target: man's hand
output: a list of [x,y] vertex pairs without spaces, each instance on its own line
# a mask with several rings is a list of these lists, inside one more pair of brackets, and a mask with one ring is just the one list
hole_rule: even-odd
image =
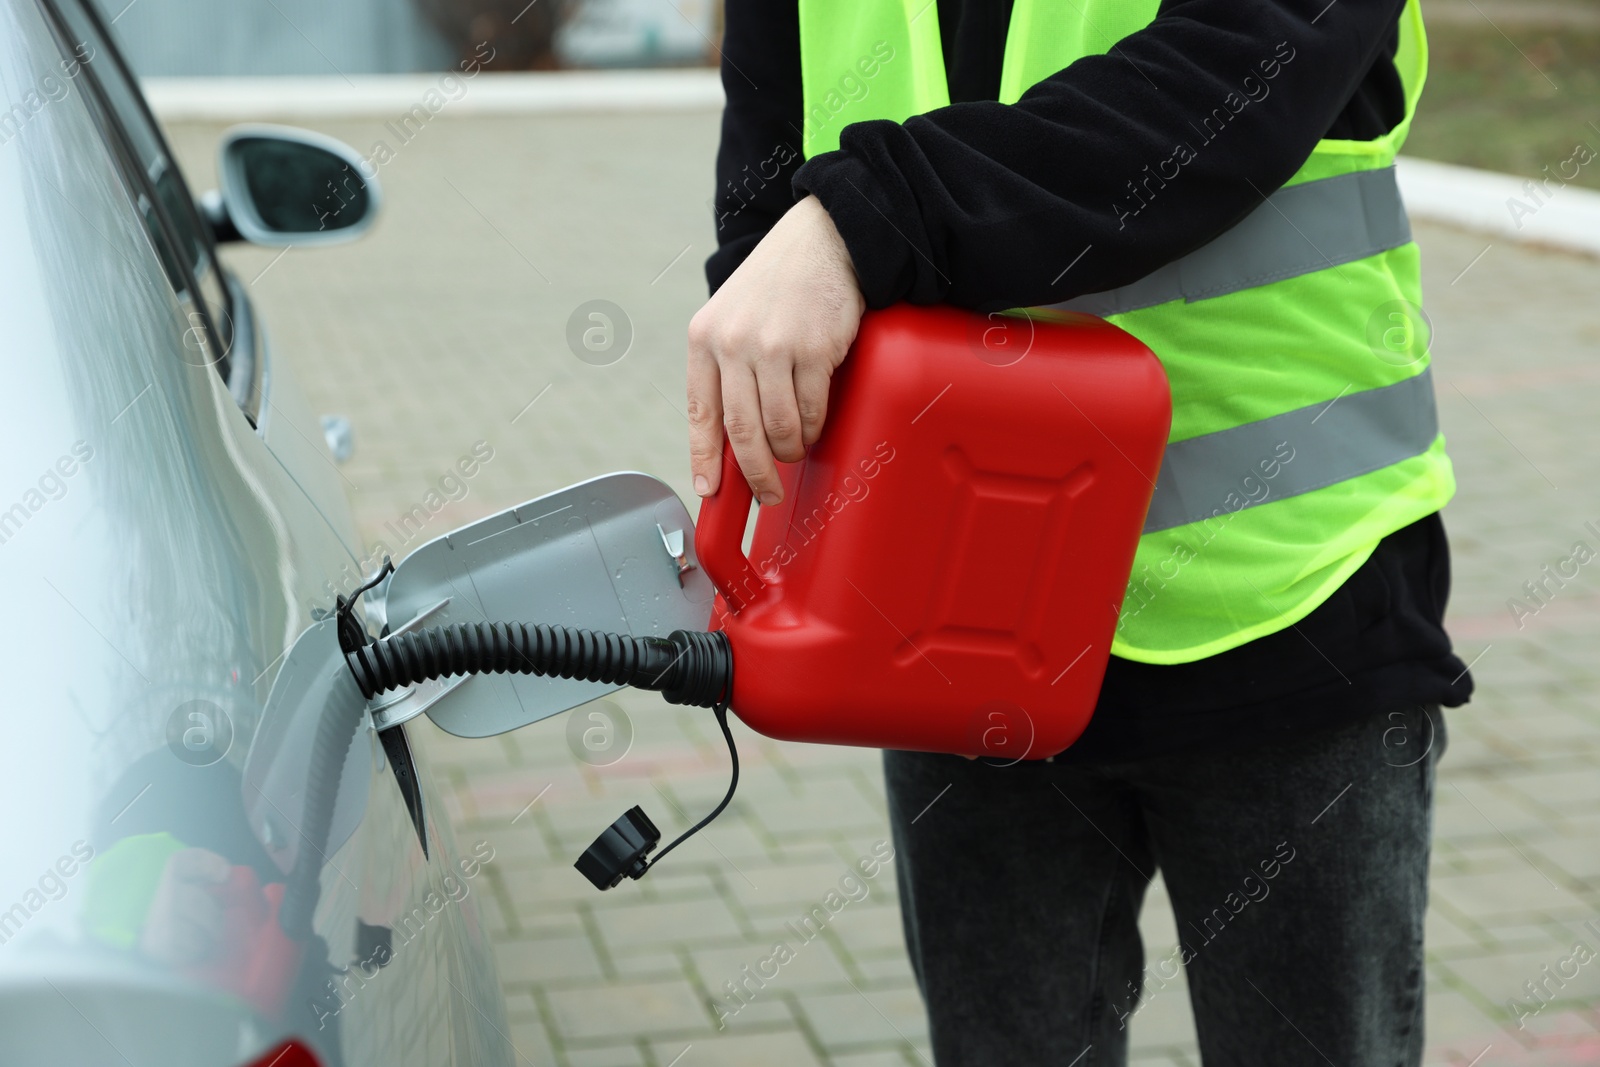
[[778,504],[783,495],[774,459],[790,462],[803,458],[805,447],[817,441],[825,419],[830,378],[853,342],[865,305],[846,246],[819,200],[809,195],[790,209],[691,321],[688,334],[688,388],[691,463],[696,493],[704,497],[718,490],[724,425],[742,471],[762,505]]
[[201,848],[187,848],[172,854],[164,868],[141,932],[139,949],[151,959],[169,966],[184,966],[205,961],[214,956],[225,932],[225,906],[211,890],[227,882],[232,865],[222,856]]

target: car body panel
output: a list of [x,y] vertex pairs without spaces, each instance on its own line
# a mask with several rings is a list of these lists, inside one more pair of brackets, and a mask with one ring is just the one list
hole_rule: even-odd
[[328,450],[319,418],[314,414],[299,385],[290,374],[281,372],[273,358],[270,332],[264,326],[260,332],[261,357],[266,367],[265,397],[258,422],[264,441],[352,555],[359,556],[358,538],[345,493],[347,483]]
[[[235,929],[227,911],[217,927],[199,923],[221,897],[201,884],[218,865],[270,884],[278,871],[245,817],[243,770],[283,657],[354,563],[348,506],[336,499],[313,500],[245,417],[215,370],[184,361],[185,317],[106,147],[82,75],[63,77],[58,46],[34,0],[0,0],[0,112],[21,105],[27,115],[0,146],[0,314],[8,355],[0,398],[0,663],[5,680],[5,745],[0,750],[0,803],[10,815],[0,862],[0,1060],[8,1064],[128,1062],[176,1067],[245,1063],[283,1034],[301,1034],[326,1064],[510,1063],[502,1001],[477,906],[483,853],[458,852],[445,826],[429,824],[431,861],[426,859],[375,735],[365,726],[354,742],[372,749],[363,816],[349,840],[326,857],[312,941],[301,944],[292,988],[247,995],[204,973]],[[388,965],[348,968],[379,928],[394,930]],[[287,395],[286,371],[277,364],[269,376],[271,394]],[[266,957],[246,938],[238,958],[252,965]],[[189,1040],[199,1011],[212,1037]]]

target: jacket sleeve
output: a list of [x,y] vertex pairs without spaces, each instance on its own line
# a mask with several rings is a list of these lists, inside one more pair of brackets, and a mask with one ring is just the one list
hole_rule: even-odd
[[797,4],[778,0],[726,0],[721,74],[726,99],[716,166],[716,189],[711,205],[718,246],[705,265],[707,281],[713,293],[727,278],[796,199],[790,181],[801,163],[799,122],[802,106]]
[[811,158],[794,175],[795,192],[815,194],[827,209],[848,246],[869,305],[946,302],[983,311],[1050,303],[1127,284],[1197,248],[1241,219],[1298,170],[1319,139],[1352,120],[1347,105],[1371,72],[1390,115],[1365,137],[1387,129],[1399,118],[1399,80],[1390,63],[1402,0],[1167,0],[1149,26],[1122,39],[1108,55],[1087,57],[1030,88],[1015,105],[975,101],[947,106],[904,122],[864,121],[843,129],[840,149]]

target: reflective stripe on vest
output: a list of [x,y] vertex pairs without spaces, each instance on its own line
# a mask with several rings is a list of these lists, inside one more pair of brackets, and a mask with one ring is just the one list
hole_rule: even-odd
[[1237,224],[1200,248],[1128,285],[1049,306],[1106,317],[1151,307],[1174,300],[1199,301],[1349,263],[1407,244],[1412,237],[1393,166],[1350,173],[1280,188]]
[[[1307,493],[1420,455],[1434,443],[1438,433],[1431,369],[1388,386],[1340,397],[1225,430],[1168,444],[1143,532],[1151,533],[1213,518],[1250,507]],[[1254,479],[1264,492],[1258,499],[1240,495],[1240,473],[1253,471],[1284,442],[1294,442],[1295,462],[1282,465],[1271,481]],[[1230,496],[1241,502],[1236,508],[1226,506]]]

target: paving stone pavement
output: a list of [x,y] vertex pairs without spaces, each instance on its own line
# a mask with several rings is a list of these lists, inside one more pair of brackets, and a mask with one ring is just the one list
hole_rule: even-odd
[[[472,519],[601,472],[635,468],[662,477],[688,500],[682,335],[704,292],[699,265],[714,241],[707,207],[717,114],[460,117],[444,112],[402,144],[378,119],[315,124],[367,152],[381,137],[395,153],[382,169],[387,216],[365,241],[341,249],[229,252],[271,328],[275,358],[295,368],[316,410],[352,416],[357,452],[342,469],[362,532],[399,552]],[[900,939],[892,869],[851,881],[846,876],[889,836],[877,753],[773,742],[736,727],[746,772],[732,809],[648,878],[600,896],[570,866],[578,851],[625,808],[639,802],[670,832],[707,810],[726,786],[726,750],[708,717],[626,692],[611,701],[632,721],[632,748],[611,766],[588,766],[568,749],[564,716],[486,741],[455,740],[422,721],[414,732],[459,834],[493,843],[491,920],[518,1048],[528,1062],[573,1067],[698,1067],[742,1063],[845,1067],[914,1067],[930,1059],[921,1007]],[[1455,544],[1454,639],[1478,679],[1478,698],[1453,714],[1438,799],[1432,909],[1428,923],[1428,1064],[1578,1064],[1600,1059],[1600,711],[1594,643],[1600,635],[1600,565],[1563,564],[1579,541],[1600,551],[1600,501],[1593,489],[1600,388],[1600,264],[1421,225],[1441,411],[1461,487],[1446,516]],[[1151,993],[1133,1024],[1134,1062],[1147,1067],[1199,1064],[1182,982]],[[564,338],[574,308],[599,297],[625,308],[634,335],[624,359],[599,367],[575,359]],[[409,541],[391,528],[480,440],[494,458]],[[219,126],[176,124],[173,140],[199,185],[207,183]],[[1177,936],[1159,881],[1142,925],[1152,962],[1169,954]],[[808,941],[794,931],[833,892],[840,910]],[[796,947],[772,979],[754,978],[780,937]],[[1320,1062],[1306,1049],[1286,1051],[1286,1062]],[[1548,590],[1533,602],[1522,586],[1542,580]]]

